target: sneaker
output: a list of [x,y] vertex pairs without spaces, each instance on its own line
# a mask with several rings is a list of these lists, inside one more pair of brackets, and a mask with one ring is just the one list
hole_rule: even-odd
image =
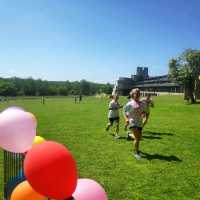
[[120,139],[120,136],[119,135],[115,135],[115,139]]
[[131,137],[130,133],[128,133],[127,138],[127,140],[133,140],[132,135]]
[[136,153],[134,153],[134,157],[138,160],[142,159],[141,158],[140,154]]

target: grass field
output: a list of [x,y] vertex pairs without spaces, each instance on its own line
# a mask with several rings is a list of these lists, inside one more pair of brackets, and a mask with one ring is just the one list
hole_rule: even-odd
[[[181,97],[166,97],[155,97],[155,107],[152,111],[149,123],[144,130],[144,136],[141,145],[141,150],[146,153],[146,157],[139,161],[135,160],[132,153],[133,143],[125,139],[125,133],[122,119],[121,124],[120,132],[122,139],[118,140],[114,139],[113,136],[105,131],[105,127],[107,120],[107,109],[108,99],[99,99],[92,97],[85,98],[81,104],[75,104],[72,98],[60,98],[48,99],[46,105],[42,105],[40,100],[19,100],[8,103],[0,103],[0,109],[12,104],[22,106],[35,114],[38,120],[38,134],[49,140],[54,140],[65,144],[72,152],[77,162],[80,177],[87,177],[95,180],[102,184],[106,191],[110,200],[196,200],[200,199],[200,104],[192,105],[186,105]],[[0,161],[1,166],[0,177],[3,177],[2,170],[2,151]],[[3,178],[0,178],[1,195],[2,197],[2,183]],[[121,98],[120,102],[125,103],[125,98]]]

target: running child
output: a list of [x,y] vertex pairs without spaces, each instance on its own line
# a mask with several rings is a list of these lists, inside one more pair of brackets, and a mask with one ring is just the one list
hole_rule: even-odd
[[[131,135],[130,130],[128,130],[129,123],[130,122],[126,121],[125,122],[124,130],[127,131],[127,140],[131,140],[133,138],[129,135]],[[130,93],[127,98],[128,102],[132,101],[131,100],[131,98]],[[125,110],[125,107],[124,108]]]
[[119,104],[118,100],[119,98],[119,96],[117,95],[112,95],[110,96],[111,100],[109,104],[109,110],[108,115],[109,123],[107,124],[106,131],[108,131],[113,125],[115,121],[116,125],[115,138],[118,139],[120,138],[119,133],[119,123],[120,119],[119,114],[119,109],[123,107]]
[[129,127],[131,131],[131,135],[129,134],[134,140],[134,155],[137,160],[141,159],[141,157],[139,149],[140,141],[142,137],[143,120],[142,116],[144,112],[144,106],[143,102],[140,101],[140,91],[137,87],[136,89],[134,89],[130,92],[131,100],[132,101],[128,102],[124,108],[124,112],[125,120],[129,125]]
[[143,100],[144,105],[145,107],[145,111],[143,123],[143,127],[146,125],[149,119],[150,113],[150,107],[154,107],[154,103],[151,97],[151,94],[148,94],[146,98],[146,99]]

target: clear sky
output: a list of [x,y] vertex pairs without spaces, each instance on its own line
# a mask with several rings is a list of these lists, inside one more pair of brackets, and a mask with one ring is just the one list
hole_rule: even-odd
[[184,0],[0,0],[0,77],[8,77],[12,76],[40,78],[48,80],[75,80],[86,79],[90,81],[101,82],[115,82],[119,76],[128,76],[135,73],[137,66],[149,66],[150,75],[157,75],[166,74],[168,70],[168,60],[174,56],[178,56],[185,48],[195,48],[200,49],[200,0],[194,0],[186,1]]

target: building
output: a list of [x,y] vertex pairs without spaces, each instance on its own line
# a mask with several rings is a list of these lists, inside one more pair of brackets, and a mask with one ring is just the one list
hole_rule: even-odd
[[134,80],[131,78],[124,77],[120,77],[118,81],[117,82],[118,92],[122,95],[127,95],[133,87],[134,83]]
[[134,81],[135,79],[135,81],[147,79],[149,77],[148,72],[148,67],[137,67],[136,75],[132,75],[131,78],[132,76]]
[[138,88],[142,90],[142,91],[157,92],[174,92],[178,93],[183,92],[183,86],[177,83],[173,80],[168,77],[168,75],[158,76],[153,77],[149,77],[148,71],[148,67],[137,67],[136,75],[131,75],[131,77],[129,78],[127,77],[119,78],[118,83],[118,90],[121,95],[127,95],[133,87],[134,88]]
[[168,78],[168,75],[162,75],[164,76],[159,76],[151,77],[142,81],[139,82],[135,82],[134,87],[141,89],[143,91],[160,92],[171,92],[178,93],[183,92],[181,85],[172,80]]

